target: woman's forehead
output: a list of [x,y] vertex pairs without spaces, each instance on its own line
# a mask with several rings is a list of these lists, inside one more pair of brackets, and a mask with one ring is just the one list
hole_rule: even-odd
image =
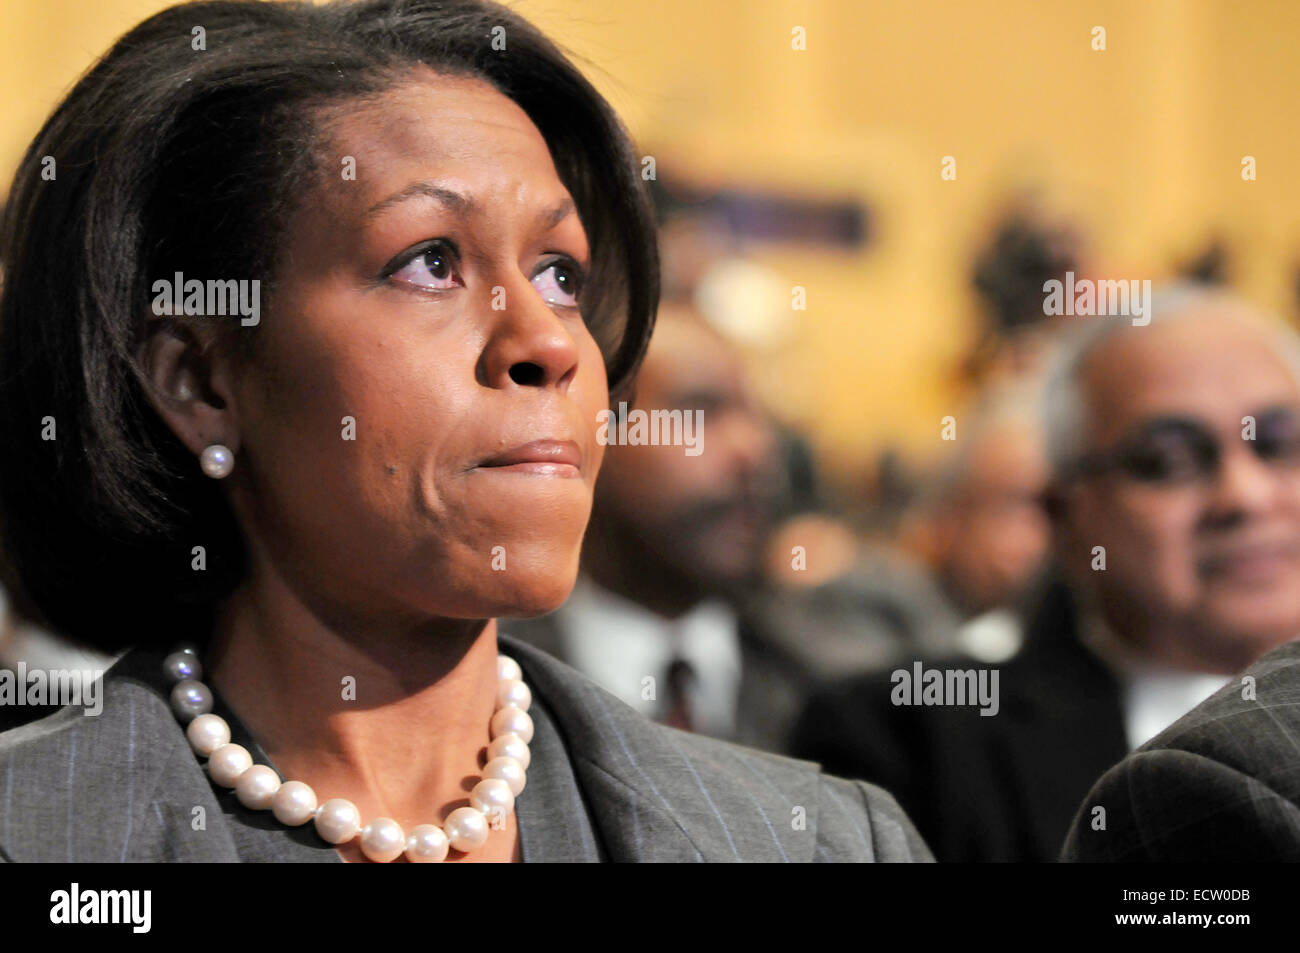
[[435,189],[441,191],[449,204],[460,199],[464,205],[498,202],[559,204],[567,198],[543,136],[522,108],[483,80],[423,72],[374,96],[331,109],[325,118],[322,138],[326,147],[320,163],[330,192],[353,210],[372,215],[404,198],[417,197],[422,183],[434,183],[423,190],[425,197],[437,197]]
[[365,155],[380,159],[392,156],[426,157],[450,160],[479,154],[484,147],[523,150],[547,149],[544,138],[522,107],[487,82],[475,77],[446,75],[419,68],[404,75],[382,90],[326,107],[321,113],[321,124],[331,147],[351,149],[358,157]]

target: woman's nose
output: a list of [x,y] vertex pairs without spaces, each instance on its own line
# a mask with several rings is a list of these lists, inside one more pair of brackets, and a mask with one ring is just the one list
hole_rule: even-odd
[[480,359],[478,370],[480,382],[487,386],[502,389],[514,386],[552,388],[565,392],[576,371],[579,359],[579,349],[574,330],[582,321],[575,309],[570,319],[545,301],[533,286],[522,277],[508,286],[497,285],[485,307],[490,317],[491,330]]

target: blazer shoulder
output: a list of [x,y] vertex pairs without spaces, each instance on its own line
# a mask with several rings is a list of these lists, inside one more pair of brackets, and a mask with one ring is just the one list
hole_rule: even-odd
[[123,843],[101,843],[103,832],[129,827],[129,817],[148,807],[151,793],[160,785],[184,737],[165,700],[145,684],[115,665],[98,680],[99,711],[83,706],[67,706],[43,718],[0,734],[0,788],[6,792],[4,812],[0,819],[0,854],[11,860],[117,860]]
[[[119,663],[97,677],[84,691],[81,704],[67,705],[42,718],[0,733],[0,769],[21,760],[29,773],[56,775],[67,770],[68,765],[58,759],[58,754],[81,746],[84,751],[100,751],[105,747],[133,744],[138,746],[137,761],[158,752],[159,742],[172,742],[179,728],[166,702],[154,687],[136,677],[134,666]],[[87,764],[86,768],[107,767],[106,759],[99,758]]]
[[1218,762],[1232,770],[1258,779],[1293,799],[1300,799],[1300,776],[1292,769],[1290,756],[1300,744],[1300,640],[1270,652],[1143,746],[1137,752],[1165,750],[1182,751]]
[[1294,752],[1300,743],[1300,642],[1291,642],[1264,656],[1221,689],[1101,776],[1078,811],[1061,855],[1064,860],[1300,859],[1300,776],[1292,769]]
[[712,796],[735,829],[747,821],[754,840],[761,841],[780,824],[786,842],[792,841],[800,850],[785,849],[786,859],[828,862],[870,862],[933,861],[933,857],[907,816],[890,793],[872,784],[826,775],[817,763],[750,748],[719,739],[680,731],[637,716],[649,732],[660,735],[661,742],[680,750],[697,791],[693,793],[670,764],[664,764],[663,786],[678,791],[683,798],[698,796],[698,791],[720,792]]
[[[930,859],[914,830],[889,795],[869,785],[827,778],[820,765],[665,726],[642,716],[580,673],[533,647],[504,636],[500,644],[516,657],[558,723],[582,779],[601,788],[609,802],[596,804],[598,813],[621,814],[609,820],[615,835],[637,841],[637,831],[649,830],[651,814],[662,823],[656,829],[681,842],[682,852],[671,856],[710,860],[765,861],[910,859],[901,855],[911,851],[917,859]],[[629,847],[643,857],[648,847]],[[624,832],[622,815],[631,815]]]
[[864,781],[855,781],[823,774],[821,778],[824,795],[822,801],[823,810],[818,829],[818,860],[834,862],[864,860],[879,862],[934,862],[934,857],[913,823],[892,795],[884,789]]
[[1094,786],[1076,814],[1061,855],[1063,861],[1162,861],[1166,862],[1300,860],[1300,806],[1259,779],[1220,762],[1192,752],[1170,749],[1139,750],[1107,771]]

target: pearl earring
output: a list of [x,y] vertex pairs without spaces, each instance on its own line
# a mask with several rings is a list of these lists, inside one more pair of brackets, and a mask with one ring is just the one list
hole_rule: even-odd
[[234,463],[233,452],[227,447],[220,444],[212,444],[203,450],[200,459],[201,468],[206,475],[214,479],[221,479],[229,475],[233,469]]

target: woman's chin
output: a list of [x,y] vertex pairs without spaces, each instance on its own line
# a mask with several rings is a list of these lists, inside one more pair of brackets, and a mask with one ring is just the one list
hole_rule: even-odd
[[486,598],[491,610],[483,613],[483,617],[520,618],[531,618],[549,613],[560,607],[572,592],[576,578],[576,566],[573,572],[561,572],[551,571],[545,574],[502,581],[502,585]]
[[513,618],[531,618],[547,614],[559,608],[569,596],[573,587],[573,580],[569,579],[565,585],[558,585],[520,595],[514,602],[509,611],[498,613],[499,616]]

